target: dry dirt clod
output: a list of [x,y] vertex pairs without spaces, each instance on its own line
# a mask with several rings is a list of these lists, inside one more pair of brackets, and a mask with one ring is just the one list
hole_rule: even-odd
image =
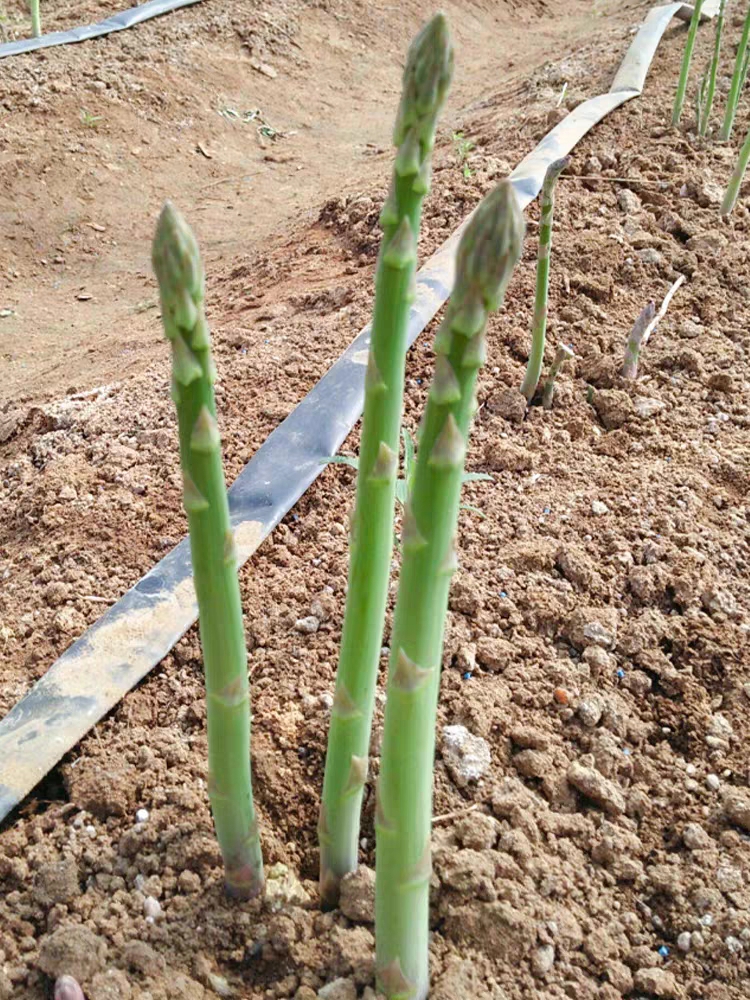
[[729,821],[747,832],[750,832],[750,789],[732,788],[725,792],[723,803],[724,814]]
[[348,919],[359,922],[374,923],[375,887],[375,872],[370,868],[361,864],[354,872],[347,873],[341,881],[340,909]]
[[322,987],[317,993],[319,1000],[356,1000],[357,996],[357,991],[355,983],[352,979],[342,978],[338,978]]
[[69,976],[80,982],[85,982],[93,978],[94,974],[102,970],[106,961],[107,949],[106,942],[85,926],[69,925],[62,925],[41,940],[38,964],[40,969],[52,978]]
[[662,968],[642,968],[636,971],[634,978],[634,985],[637,990],[667,1000],[675,1000],[682,995],[673,973]]
[[619,788],[594,768],[585,766],[577,761],[573,761],[568,769],[567,780],[572,786],[607,812],[613,815],[620,815],[625,812],[626,805],[624,797]]
[[485,739],[474,735],[465,727],[460,725],[445,726],[442,732],[442,743],[441,747],[443,760],[450,775],[459,788],[464,788],[471,783],[479,781],[489,770],[491,763],[491,754],[489,745]]

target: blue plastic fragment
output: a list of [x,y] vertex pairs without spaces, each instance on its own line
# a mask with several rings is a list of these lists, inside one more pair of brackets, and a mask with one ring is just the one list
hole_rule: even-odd
[[663,945],[658,948],[658,954],[664,958],[668,957],[670,953],[670,949],[665,945]]
[[625,677],[625,673],[624,669],[620,668],[618,668],[616,672],[616,674],[617,678],[621,680]]

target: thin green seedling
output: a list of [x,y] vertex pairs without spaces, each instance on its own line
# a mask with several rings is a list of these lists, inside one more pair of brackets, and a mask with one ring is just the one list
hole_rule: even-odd
[[40,0],[28,0],[28,2],[31,18],[31,28],[33,37],[38,38],[42,36],[40,9]]
[[80,120],[83,125],[88,128],[97,128],[100,122],[103,121],[103,116],[91,114],[83,108],[80,113]]
[[159,286],[164,331],[172,350],[172,397],[177,411],[184,506],[187,514],[194,584],[197,599],[206,688],[209,768],[208,793],[224,865],[226,891],[232,896],[246,900],[261,893],[264,883],[262,856],[251,784],[249,692],[246,645],[237,570],[238,554],[230,520],[214,394],[215,368],[210,349],[210,337],[205,316],[205,278],[198,246],[189,226],[169,202],[160,215],[153,244],[152,259]]
[[704,0],[695,0],[683,57],[672,114],[672,124],[675,126],[679,124],[686,96],[692,58],[696,36]]
[[550,261],[554,215],[554,191],[557,180],[570,161],[570,157],[564,157],[552,163],[546,172],[540,196],[539,244],[536,279],[536,289],[532,331],[532,344],[526,371],[520,390],[529,404],[535,394],[542,370],[546,339]]
[[466,138],[463,132],[454,132],[452,138],[454,145],[454,149],[464,178],[469,179],[473,174],[468,162],[468,157],[475,144],[472,140]]
[[716,21],[713,52],[706,78],[706,82],[701,87],[701,94],[698,121],[698,132],[702,137],[706,136],[708,129],[713,106],[720,55],[725,15],[726,0],[721,0],[718,16]]
[[750,159],[750,130],[748,130],[734,169],[724,195],[720,212],[723,217],[729,216],[735,207]]
[[469,431],[474,412],[477,375],[486,355],[485,329],[489,312],[499,307],[523,246],[524,218],[511,183],[505,180],[484,199],[469,220],[457,251],[455,285],[435,341],[436,363],[420,431],[414,476],[404,513],[402,533],[402,562],[390,646],[387,695],[376,802],[376,985],[388,1000],[425,1000],[429,986],[429,898],[431,875],[432,794],[436,719],[444,629],[450,583],[458,561],[456,535],[461,486]]
[[396,152],[390,191],[380,215],[383,236],[376,274],[375,298],[365,385],[365,398],[354,513],[351,526],[348,588],[326,759],[318,831],[320,850],[320,889],[324,906],[337,905],[342,877],[358,866],[361,806],[369,765],[369,746],[392,557],[394,514],[409,312],[416,295],[417,244],[423,200],[429,190],[436,121],[448,91],[453,69],[453,49],[445,17],[439,13],[421,30],[410,47],[404,72],[402,94],[393,137]]
[[729,140],[731,136],[738,103],[747,69],[746,60],[749,51],[750,35],[750,6],[745,17],[740,41],[735,60],[734,68],[723,121],[719,136],[720,140],[725,142]]

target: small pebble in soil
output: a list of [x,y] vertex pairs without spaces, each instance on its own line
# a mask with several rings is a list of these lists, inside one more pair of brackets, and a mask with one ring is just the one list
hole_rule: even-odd
[[553,696],[556,702],[561,705],[566,706],[568,705],[570,700],[568,693],[565,689],[561,688],[556,688],[553,693]]
[[306,617],[298,619],[295,623],[295,630],[303,634],[313,634],[317,632],[320,625],[320,620],[315,616],[311,615]]
[[62,975],[56,980],[54,990],[54,1000],[84,1000],[84,995],[81,987],[75,979],[68,975]]
[[149,817],[149,812],[146,808],[141,808],[136,811],[135,817],[137,823],[142,824],[148,821]]
[[162,914],[162,909],[158,900],[152,896],[148,896],[144,899],[143,910],[147,921],[152,922],[156,921]]
[[711,791],[718,791],[721,785],[721,782],[719,778],[716,774],[710,773],[706,778],[706,787]]
[[730,935],[725,940],[725,944],[730,954],[737,954],[743,950],[743,944],[738,938]]
[[594,500],[591,505],[591,509],[594,515],[601,516],[607,514],[609,510],[608,506],[603,502],[598,500]]
[[680,933],[677,938],[677,946],[680,951],[687,953],[691,947],[691,934],[688,930]]
[[471,782],[480,780],[489,769],[491,764],[491,754],[489,745],[486,740],[471,733],[462,725],[452,725],[443,728],[441,750],[444,763],[455,784],[459,787],[465,787]]
[[87,825],[85,828],[85,832],[90,839],[95,839],[97,835],[97,831],[93,825]]

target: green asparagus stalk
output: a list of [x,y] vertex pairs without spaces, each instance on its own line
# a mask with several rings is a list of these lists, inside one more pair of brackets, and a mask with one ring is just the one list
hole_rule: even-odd
[[687,89],[690,68],[694,46],[704,0],[694,0],[694,6],[689,28],[688,35],[684,52],[672,116],[672,123],[676,127],[679,123],[683,108]]
[[747,168],[750,157],[750,129],[746,136],[736,164],[725,193],[721,208],[721,216],[728,216],[734,209]]
[[540,198],[539,246],[536,279],[536,292],[532,334],[532,345],[525,376],[520,391],[530,403],[536,391],[542,369],[545,348],[548,307],[548,296],[554,205],[554,189],[557,179],[570,161],[570,157],[564,157],[552,163],[546,171]]
[[41,37],[42,32],[41,28],[40,11],[40,0],[28,0],[31,17],[32,27],[32,33],[35,38]]
[[733,74],[722,126],[719,135],[720,141],[728,141],[731,136],[738,103],[742,87],[743,77],[745,70],[745,60],[750,40],[750,7],[744,21],[742,33],[736,56]]
[[714,99],[725,15],[726,0],[721,0],[720,6],[715,28],[714,44],[713,53],[707,78],[705,97],[702,101],[698,126],[699,135],[706,137]]
[[505,181],[489,194],[471,218],[458,249],[454,290],[435,340],[436,364],[420,433],[414,482],[405,513],[402,538],[403,559],[393,627],[376,812],[376,916],[377,977],[380,989],[389,1000],[423,1000],[428,990],[428,910],[431,867],[430,843],[436,714],[444,627],[451,576],[457,565],[456,530],[467,438],[473,413],[477,373],[485,358],[485,328],[488,312],[498,308],[521,250],[524,228],[523,217],[511,184]]
[[206,683],[209,767],[208,789],[217,836],[224,862],[227,893],[238,898],[251,898],[263,890],[263,866],[251,785],[249,693],[246,650],[233,534],[230,524],[213,387],[215,375],[204,309],[204,273],[198,247],[192,232],[174,207],[167,201],[160,216],[153,244],[153,265],[159,283],[164,330],[172,348],[172,392],[178,415],[180,452],[184,486],[183,499],[188,518],[192,563],[199,613]]
[[565,361],[570,360],[575,356],[571,347],[564,344],[559,344],[556,351],[543,391],[543,408],[549,411],[552,407],[555,388],[555,380],[558,373]]
[[361,804],[368,768],[369,742],[392,555],[394,508],[409,310],[414,297],[417,240],[423,200],[429,189],[431,162],[437,116],[445,98],[452,76],[453,50],[445,17],[439,13],[421,30],[410,47],[404,72],[402,96],[394,132],[394,144],[397,148],[391,189],[380,218],[384,233],[378,265],[350,554],[349,583],[332,713],[319,822],[321,897],[328,907],[337,904],[341,877],[357,867]]

